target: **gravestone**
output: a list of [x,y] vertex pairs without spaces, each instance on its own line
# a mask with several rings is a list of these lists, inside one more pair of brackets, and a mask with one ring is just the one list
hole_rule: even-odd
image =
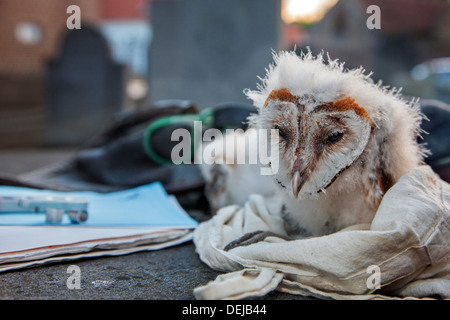
[[111,123],[114,114],[121,109],[123,98],[123,76],[122,67],[111,61],[109,49],[106,41],[98,31],[92,28],[84,26],[80,29],[69,31],[64,39],[60,55],[58,59],[49,63],[48,69],[46,93],[47,97],[47,108],[48,130],[46,134],[44,143],[48,145],[77,145],[84,142]]
[[243,89],[248,88],[255,89],[257,77],[265,75],[265,69],[272,60],[272,50],[278,50],[281,19],[279,0],[233,0],[221,1],[199,0],[181,1],[152,1],[152,12],[153,40],[150,50],[150,96],[151,100],[168,99],[183,99],[195,101],[200,107],[208,107],[226,102],[249,102],[243,94]]

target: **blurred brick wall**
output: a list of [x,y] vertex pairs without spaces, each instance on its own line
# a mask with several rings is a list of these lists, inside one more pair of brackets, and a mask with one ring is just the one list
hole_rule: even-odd
[[[96,24],[100,19],[101,11],[101,0],[0,0],[0,148],[11,147],[30,147],[39,146],[42,135],[46,129],[45,90],[45,76],[48,61],[58,56],[63,36],[67,31],[66,24],[67,18],[71,15],[66,12],[69,5],[78,5],[81,10],[81,17],[82,23]],[[38,25],[41,30],[42,36],[41,41],[35,44],[22,44],[16,37],[15,32],[17,25],[26,22],[30,22]]]
[[[42,73],[45,69],[45,65],[46,61],[57,53],[60,41],[66,29],[66,21],[69,16],[66,12],[68,6],[74,4],[80,7],[82,21],[94,23],[99,20],[100,9],[100,1],[88,0],[0,0],[0,74],[26,75]],[[15,36],[15,27],[22,22],[32,22],[37,24],[41,28],[43,36],[41,42],[33,45],[26,45],[19,42]]]

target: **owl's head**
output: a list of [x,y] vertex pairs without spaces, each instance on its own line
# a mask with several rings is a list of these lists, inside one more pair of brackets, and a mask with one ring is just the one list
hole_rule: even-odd
[[424,150],[417,142],[422,116],[416,103],[404,101],[396,89],[389,89],[373,82],[369,75],[365,75],[363,69],[345,70],[343,64],[335,60],[324,60],[322,55],[314,56],[309,52],[300,56],[292,52],[282,52],[274,55],[274,62],[267,70],[266,76],[255,90],[245,90],[247,97],[251,99],[259,112],[249,120],[257,128],[276,129],[278,133],[280,167],[275,177],[279,185],[288,190],[295,197],[315,196],[329,188],[335,190],[350,190],[349,186],[364,187],[368,196],[374,204],[378,203],[382,196],[397,179],[409,170],[421,164],[423,160]]

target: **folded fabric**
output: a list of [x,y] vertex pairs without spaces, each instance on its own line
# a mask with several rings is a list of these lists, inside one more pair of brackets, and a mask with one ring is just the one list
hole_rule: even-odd
[[[269,212],[264,199],[258,195],[251,195],[244,207],[230,206],[223,208],[211,219],[200,224],[194,232],[194,243],[201,260],[214,269],[229,273],[218,276],[214,281],[193,290],[197,299],[237,299],[256,296],[262,296],[275,289],[283,292],[329,299],[417,298],[432,297],[450,298],[450,185],[440,179],[427,165],[408,171],[385,195],[369,228],[352,228],[324,236],[286,241],[283,221],[277,212]],[[281,236],[270,236],[259,242],[225,251],[224,246],[245,234],[258,230],[270,231]]]

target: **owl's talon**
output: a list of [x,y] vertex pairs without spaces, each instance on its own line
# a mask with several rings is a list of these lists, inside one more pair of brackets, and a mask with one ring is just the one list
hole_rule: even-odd
[[266,238],[272,236],[288,240],[286,237],[277,234],[270,231],[265,231],[259,230],[253,232],[247,233],[235,240],[230,242],[230,243],[225,246],[224,251],[228,251],[234,248],[241,246],[246,246],[262,241]]

